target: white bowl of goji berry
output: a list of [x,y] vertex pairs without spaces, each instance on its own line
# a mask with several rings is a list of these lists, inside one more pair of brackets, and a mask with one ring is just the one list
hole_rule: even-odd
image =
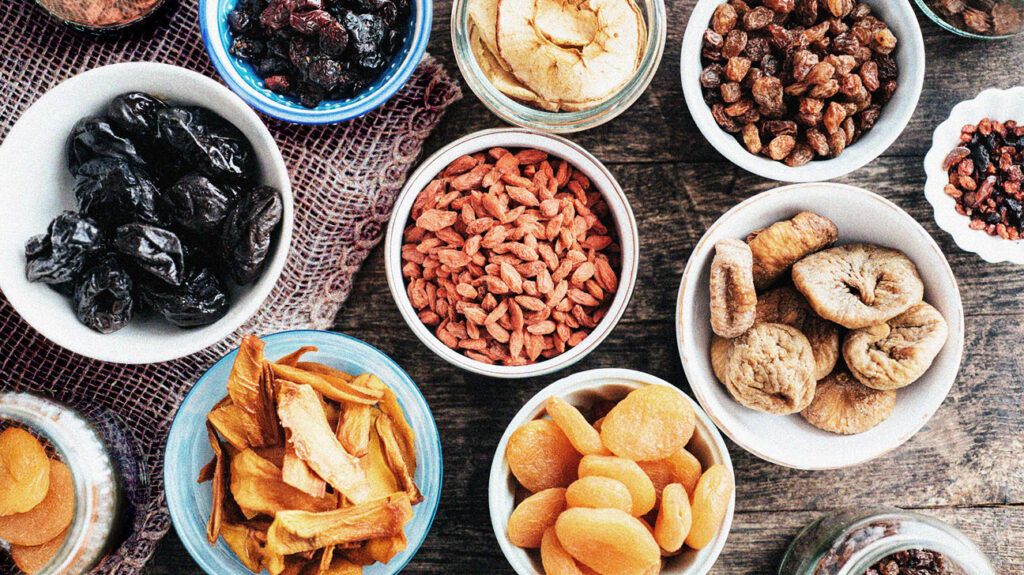
[[469,371],[497,378],[524,378],[550,373],[578,362],[605,339],[623,315],[635,286],[639,253],[637,225],[625,193],[607,168],[591,154],[564,138],[514,128],[477,131],[446,146],[429,158],[411,175],[397,200],[385,238],[385,265],[390,290],[406,322],[420,340],[445,361]]

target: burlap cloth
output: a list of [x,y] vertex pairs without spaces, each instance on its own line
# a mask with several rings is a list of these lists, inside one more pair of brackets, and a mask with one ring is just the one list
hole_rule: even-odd
[[[282,277],[259,313],[239,331],[265,333],[295,328],[328,328],[349,292],[352,280],[371,248],[378,243],[397,194],[426,137],[438,123],[447,107],[462,96],[458,86],[438,63],[428,56],[403,90],[384,107],[366,117],[338,126],[315,128],[268,122],[289,168],[296,203],[293,245]],[[4,298],[0,297],[0,389],[32,390],[93,412],[103,406],[127,422],[149,476],[127,541],[100,565],[95,573],[139,573],[170,526],[163,493],[163,447],[175,409],[200,373],[237,343],[237,335],[199,354],[176,361],[148,366],[125,366],[92,361],[53,345],[24,323]],[[125,61],[158,61],[183,66],[216,78],[204,49],[197,21],[197,0],[181,0],[143,29],[111,38],[97,38],[68,30],[50,19],[29,0],[0,0],[0,138],[5,137],[21,113],[48,89],[71,76],[102,65]]]

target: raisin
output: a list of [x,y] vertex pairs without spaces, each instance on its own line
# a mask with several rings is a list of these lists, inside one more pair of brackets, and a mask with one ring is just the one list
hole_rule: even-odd
[[854,0],[825,0],[825,5],[830,13],[837,18],[844,18],[852,12],[854,8]]
[[757,36],[755,37],[749,37],[745,49],[746,55],[753,61],[760,61],[771,52],[771,46],[768,39],[762,36]]
[[760,6],[751,10],[743,15],[743,27],[748,31],[759,30],[765,28],[774,21],[774,13],[768,7]]
[[827,137],[820,131],[812,128],[806,131],[806,140],[816,155],[826,157],[830,154],[830,150]]
[[736,82],[741,82],[745,77],[751,66],[750,60],[746,58],[737,56],[729,59],[725,68],[725,74],[729,81]]
[[803,82],[811,71],[819,62],[818,55],[808,50],[799,50],[793,54],[791,66],[791,75],[794,80],[798,82]]
[[881,115],[881,106],[873,105],[862,111],[859,116],[861,131],[867,131],[872,129]]
[[759,154],[763,147],[760,135],[760,132],[755,124],[751,123],[744,125],[742,135],[745,147],[753,154]]
[[730,59],[740,55],[746,47],[748,40],[748,36],[746,32],[735,28],[726,35],[722,49],[722,56],[727,59]]
[[703,44],[705,48],[711,48],[717,50],[722,50],[724,43],[724,37],[711,29],[707,29],[704,33],[704,39]]
[[727,103],[736,103],[742,96],[742,89],[740,84],[735,82],[730,82],[721,85],[720,90],[723,101]]
[[784,162],[787,166],[794,167],[798,167],[806,164],[814,159],[815,153],[811,147],[807,144],[801,143],[796,145],[791,153],[785,158]]
[[766,148],[767,155],[773,160],[780,161],[787,157],[796,145],[796,141],[794,137],[790,135],[780,135],[773,138]]
[[737,11],[729,4],[721,4],[716,8],[711,21],[711,28],[717,33],[724,36],[736,26],[738,19]]
[[813,25],[818,19],[818,9],[819,5],[818,0],[796,0],[795,11],[796,17],[800,24],[807,26]]
[[722,77],[724,73],[724,68],[718,64],[711,64],[703,69],[700,76],[700,81],[703,87],[711,89],[719,87],[722,83]]
[[784,15],[788,14],[794,10],[796,5],[796,0],[765,0],[764,5],[775,13]]
[[835,69],[832,64],[825,62],[819,62],[809,72],[805,79],[806,82],[813,85],[821,85],[826,83],[834,77],[835,73]]

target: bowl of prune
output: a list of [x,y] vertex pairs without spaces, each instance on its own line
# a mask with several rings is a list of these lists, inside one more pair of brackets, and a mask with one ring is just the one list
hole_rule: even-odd
[[227,85],[255,109],[279,120],[302,124],[330,124],[342,122],[364,115],[385,103],[405,84],[423,57],[429,37],[432,17],[432,0],[199,0],[199,19],[206,48],[213,64]]
[[290,244],[293,214],[291,189],[281,153],[258,116],[234,94],[210,78],[181,68],[157,63],[125,63],[93,69],[59,84],[25,111],[0,148],[0,196],[6,209],[0,211],[0,291],[26,321],[49,340],[82,355],[105,361],[134,364],[166,361],[197,352],[225,338],[255,313],[280,277]]

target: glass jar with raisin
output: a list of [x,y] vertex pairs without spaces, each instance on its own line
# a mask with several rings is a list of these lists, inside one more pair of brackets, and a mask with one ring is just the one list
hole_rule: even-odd
[[942,28],[961,36],[974,39],[995,40],[1014,38],[1024,31],[1024,0],[915,0],[919,7],[930,19]]
[[778,575],[878,575],[909,572],[933,575],[997,575],[991,563],[975,544],[957,529],[933,517],[899,509],[882,507],[865,510],[840,510],[823,516],[805,528],[794,540],[786,552],[778,570]]

